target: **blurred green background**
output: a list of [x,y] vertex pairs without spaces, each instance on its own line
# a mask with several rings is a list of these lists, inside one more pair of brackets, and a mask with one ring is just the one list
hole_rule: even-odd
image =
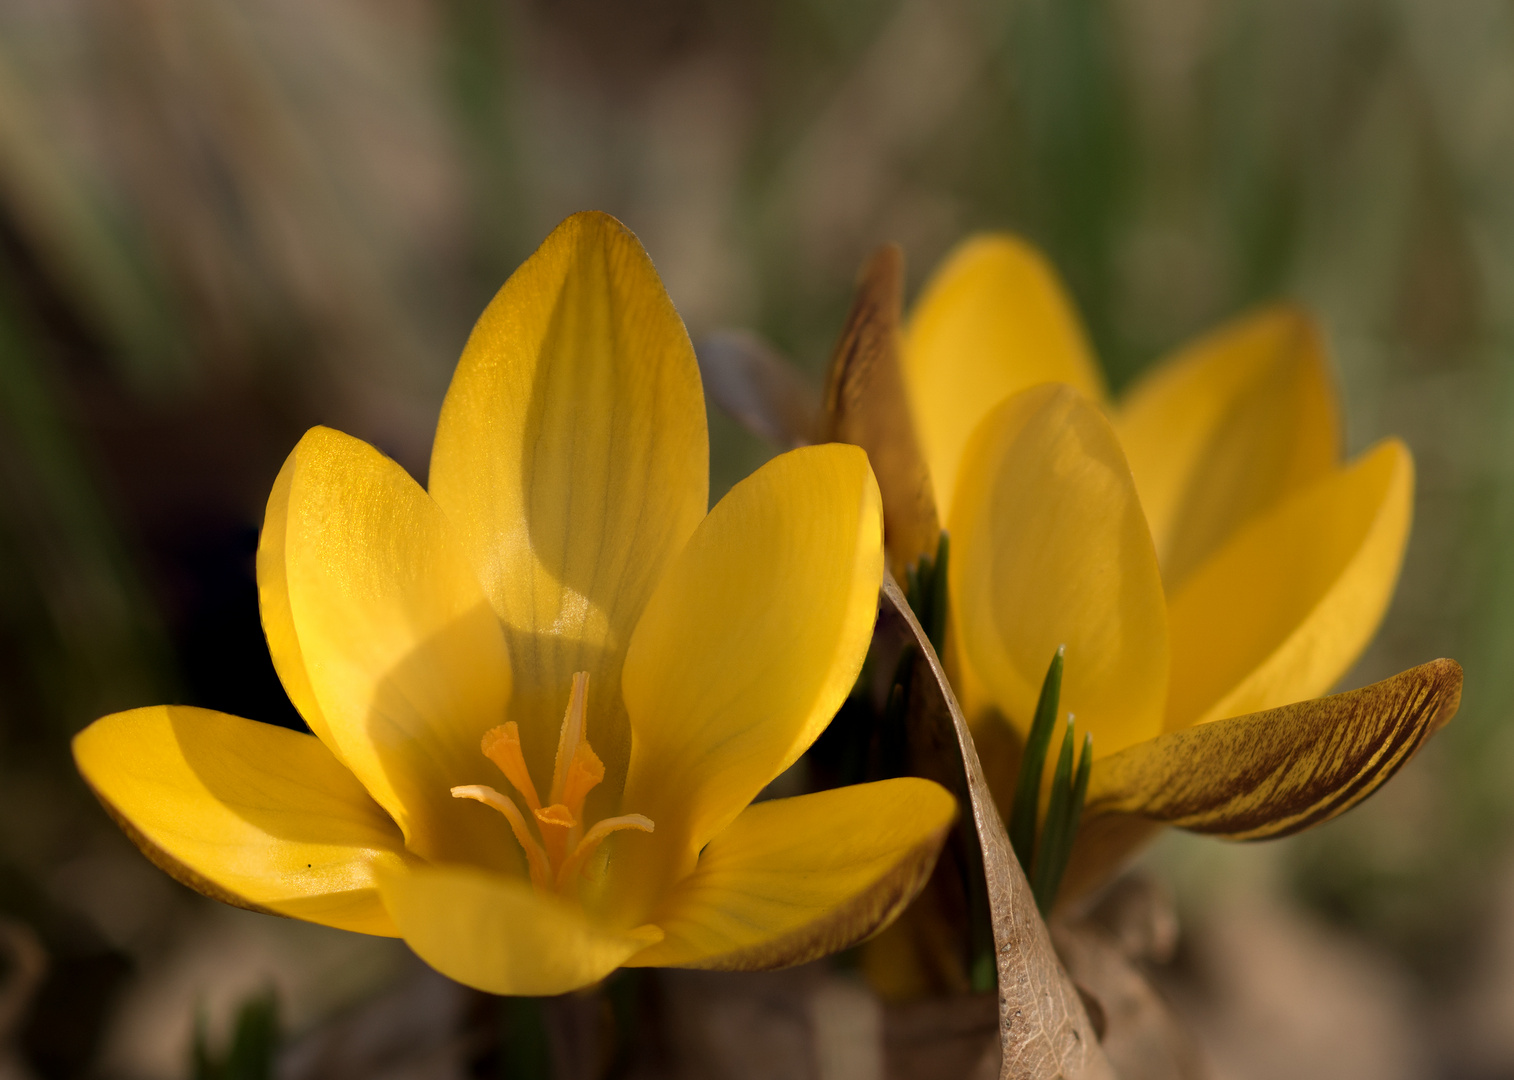
[[[197,1007],[216,1019],[271,980],[297,1030],[384,984],[409,963],[399,947],[216,908],[157,875],[118,835],[72,774],[67,737],[101,713],[165,700],[297,724],[261,643],[252,566],[263,502],[284,456],[306,426],[325,422],[373,442],[422,478],[440,397],[473,319],[508,274],[568,212],[603,208],[640,234],[695,338],[721,327],[755,327],[818,378],[863,255],[887,239],[905,245],[912,291],[950,245],[975,228],[1014,229],[1040,243],[1065,275],[1116,388],[1196,332],[1276,296],[1300,298],[1323,320],[1340,371],[1352,450],[1395,432],[1414,448],[1419,474],[1415,530],[1397,601],[1351,685],[1445,654],[1466,666],[1465,704],[1456,722],[1370,805],[1315,833],[1260,849],[1170,838],[1152,855],[1194,930],[1185,960],[1192,1013],[1224,1075],[1494,1077],[1514,1070],[1514,333],[1514,7],[1504,0],[564,0],[498,4],[473,0],[0,0],[0,913],[31,928],[51,956],[50,976],[10,1050],[37,1076],[181,1076]],[[716,495],[773,451],[719,415],[711,418]],[[1340,1042],[1374,1044],[1378,1056],[1303,1067]],[[1278,1004],[1304,984],[1336,988],[1309,1009]]]

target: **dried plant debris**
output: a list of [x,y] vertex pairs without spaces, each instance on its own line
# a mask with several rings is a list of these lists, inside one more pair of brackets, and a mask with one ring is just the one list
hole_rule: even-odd
[[893,243],[877,249],[862,268],[853,302],[830,362],[818,434],[821,441],[849,442],[866,449],[883,494],[886,542],[896,572],[936,553],[940,527],[930,475],[913,425],[900,361],[902,309],[903,253]]
[[1040,1080],[1112,1077],[1116,1075],[1101,1047],[1082,997],[1058,959],[1049,933],[1036,908],[1035,900],[990,793],[966,723],[935,652],[891,575],[885,579],[880,633],[902,624],[928,676],[914,683],[927,691],[917,698],[925,707],[925,716],[950,730],[960,755],[966,799],[981,850],[996,960],[1002,1059],[999,1076],[1005,1080]]

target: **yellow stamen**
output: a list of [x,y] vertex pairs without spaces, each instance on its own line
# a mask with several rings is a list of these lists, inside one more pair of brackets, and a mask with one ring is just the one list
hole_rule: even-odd
[[526,820],[512,800],[491,787],[484,785],[464,785],[451,788],[452,797],[470,799],[489,805],[504,815],[509,822],[515,837],[527,856],[529,871],[533,884],[542,889],[550,889],[554,881],[551,864],[546,853],[529,831]]
[[522,752],[518,724],[512,721],[491,729],[484,734],[481,745],[482,751],[503,773],[525,800],[529,809],[538,810],[541,804]]
[[576,876],[583,863],[612,832],[627,829],[635,829],[649,833],[654,831],[654,823],[644,815],[631,814],[601,820],[592,827],[578,844],[559,870],[556,883],[559,891]]
[[570,699],[560,730],[560,736],[556,754],[551,792],[551,803],[563,803],[569,769],[579,745],[583,741],[587,686],[589,672],[574,673]]
[[565,805],[559,804],[536,810],[534,815],[538,823],[538,829],[542,837],[543,845],[551,862],[554,867],[560,866],[568,845],[570,834],[579,823],[577,819]]
[[562,802],[575,817],[582,818],[584,802],[589,792],[603,780],[605,773],[604,766],[587,741],[581,741],[574,752],[565,780]]
[[588,672],[575,673],[569,702],[561,727],[548,806],[542,806],[522,751],[518,725],[511,721],[486,731],[481,741],[482,753],[495,763],[525,801],[537,825],[534,837],[527,820],[513,800],[487,785],[467,785],[451,788],[452,796],[486,803],[504,815],[527,858],[532,882],[539,890],[565,892],[572,886],[584,864],[610,834],[629,828],[651,833],[654,823],[640,813],[603,819],[584,832],[583,825],[584,804],[589,793],[604,780],[605,767],[587,741],[585,730]]

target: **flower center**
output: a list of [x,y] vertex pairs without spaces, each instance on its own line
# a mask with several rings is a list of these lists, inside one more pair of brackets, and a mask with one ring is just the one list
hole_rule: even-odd
[[532,882],[540,890],[561,893],[576,879],[586,860],[611,833],[625,828],[652,832],[655,824],[642,814],[631,814],[602,819],[585,831],[582,811],[587,794],[604,779],[604,766],[587,741],[584,731],[588,672],[574,674],[571,695],[561,728],[548,804],[544,806],[531,777],[521,747],[518,725],[512,721],[486,731],[481,742],[482,753],[496,764],[530,810],[536,824],[534,832],[514,800],[488,785],[464,785],[451,788],[452,796],[484,802],[505,816],[526,856]]

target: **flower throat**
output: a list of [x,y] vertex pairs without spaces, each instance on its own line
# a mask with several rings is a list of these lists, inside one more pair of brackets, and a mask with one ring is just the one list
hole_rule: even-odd
[[626,828],[652,832],[655,824],[642,814],[631,814],[602,819],[585,831],[582,813],[586,797],[604,778],[605,768],[585,737],[588,671],[574,674],[570,698],[560,731],[548,804],[543,806],[522,752],[518,725],[514,720],[486,731],[481,741],[481,751],[500,769],[530,810],[535,822],[535,834],[514,800],[488,785],[464,785],[451,788],[451,795],[485,803],[504,815],[527,858],[531,880],[539,890],[562,893],[575,881],[585,862],[609,834]]

